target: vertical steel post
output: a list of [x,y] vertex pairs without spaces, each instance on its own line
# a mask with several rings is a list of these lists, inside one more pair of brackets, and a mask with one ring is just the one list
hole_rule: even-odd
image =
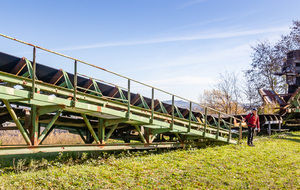
[[172,115],[171,126],[171,130],[173,130],[174,120],[174,95],[172,95]]
[[205,137],[207,124],[207,110],[208,112],[207,107],[205,107],[205,114],[204,118],[205,116],[204,121],[204,126],[203,137]]
[[130,120],[130,109],[131,103],[130,105],[131,101],[131,97],[130,86],[130,79],[128,79],[128,91],[127,98],[128,102],[127,115],[127,119]]
[[[38,121],[39,117],[37,111],[37,106],[35,105],[31,105],[31,119],[30,132],[30,136],[31,144],[35,146],[39,145],[38,144],[38,131],[39,125]],[[33,49],[33,62],[32,67],[33,71],[32,78],[32,87],[31,98],[34,99],[34,95],[36,91],[35,85],[36,75],[36,46],[34,46]]]
[[278,125],[279,129],[279,132],[281,132],[281,126],[282,120],[279,120],[279,127]]
[[98,118],[98,136],[101,144],[105,144],[105,131],[104,120],[100,118]]
[[33,76],[32,81],[32,87],[31,98],[34,98],[34,94],[36,90],[35,89],[35,83],[36,69],[36,48],[34,45],[33,50],[33,63],[32,67],[33,71],[32,78]]
[[218,126],[216,135],[216,139],[218,139],[219,135],[220,123],[221,118],[220,117],[220,112],[218,112]]
[[152,93],[151,106],[151,118],[150,123],[153,124],[154,116],[154,88],[152,88]]
[[188,131],[187,132],[189,133],[191,129],[191,125],[192,111],[192,102],[190,102],[189,109],[189,122]]
[[74,65],[74,86],[73,84],[74,88],[73,103],[73,107],[77,106],[76,105],[76,101],[77,89],[77,60],[75,60]]
[[35,105],[31,105],[31,112],[30,110],[31,118],[30,133],[30,137],[32,145],[37,146],[38,144],[38,134],[39,120],[39,116],[37,110],[37,106]]
[[229,144],[231,137],[231,133],[232,121],[232,117],[230,117],[229,126],[229,132],[227,141]]

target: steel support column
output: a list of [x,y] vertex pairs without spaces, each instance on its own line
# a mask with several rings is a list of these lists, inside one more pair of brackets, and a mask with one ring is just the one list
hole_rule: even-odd
[[180,137],[178,133],[174,133],[176,137],[177,137],[180,142],[183,142],[182,138]]
[[135,127],[143,143],[147,143],[147,142],[139,127],[139,126],[136,125]]
[[38,144],[38,135],[39,121],[39,117],[37,107],[36,105],[31,105],[31,117],[30,134],[30,138],[32,145],[37,146]]
[[87,141],[84,136],[79,129],[76,129],[76,130],[80,136],[82,140],[83,140],[86,145],[87,143]]
[[101,144],[105,144],[105,127],[104,120],[100,118],[98,118],[98,136]]
[[53,125],[61,113],[62,111],[63,110],[59,110],[55,115],[47,126],[43,131],[42,133],[38,138],[38,144],[40,144],[40,143],[45,137],[48,132],[49,131],[50,131]]
[[24,129],[22,125],[18,119],[17,115],[16,114],[12,108],[9,102],[8,101],[3,99],[4,100],[2,100],[4,104],[5,104],[7,109],[16,125],[22,135],[24,139],[27,144],[28,145],[32,145],[30,140],[28,136],[28,134]]
[[128,92],[127,97],[128,102],[126,103],[128,104],[127,107],[128,105],[127,110],[127,115],[126,116],[129,121],[130,119],[130,114],[131,100],[131,96],[130,87],[131,89],[130,84],[130,79],[128,79],[128,90],[127,94]]
[[220,111],[218,114],[218,119],[217,128],[218,126],[216,134],[216,138],[217,140],[219,136],[220,122],[221,118],[220,115]]
[[90,123],[86,115],[85,114],[81,114],[88,128],[97,144],[100,144],[100,142],[94,130],[93,129],[93,128]]
[[192,102],[190,102],[189,109],[189,123],[187,132],[189,133],[191,130],[191,126],[192,112]]
[[146,127],[144,129],[144,135],[147,142],[148,143],[152,143],[153,139],[153,136],[155,135],[152,135],[150,129]]
[[49,131],[48,130],[44,138],[40,141],[40,146],[43,142],[54,129],[54,127],[51,127]]
[[110,130],[106,136],[105,141],[106,143],[110,137],[116,128],[117,128],[118,124],[115,124]]
[[204,124],[203,137],[205,137],[207,125],[207,113],[208,115],[207,110],[208,112],[207,107],[205,107],[205,111],[204,120]]

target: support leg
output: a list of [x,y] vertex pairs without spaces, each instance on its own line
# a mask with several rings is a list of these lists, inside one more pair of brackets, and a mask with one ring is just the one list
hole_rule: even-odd
[[136,129],[143,143],[147,143],[146,138],[145,140],[144,136],[141,131],[139,127],[140,126],[135,126]]
[[53,125],[59,116],[62,111],[63,110],[59,110],[55,115],[47,126],[43,131],[41,135],[39,136],[38,140],[38,144],[40,144],[40,143],[46,136],[46,135],[51,129]]
[[153,134],[152,136],[151,132],[149,128],[144,128],[144,135],[147,142],[148,143],[152,143],[153,139]]
[[98,118],[98,136],[101,144],[105,144],[105,127],[104,120],[100,118]]
[[89,130],[97,144],[100,144],[100,142],[96,134],[95,135],[95,130],[94,132],[93,128],[90,123],[86,115],[85,114],[81,114]]
[[37,146],[38,144],[38,137],[39,117],[37,111],[37,107],[36,105],[32,105],[31,108],[31,117],[30,134],[30,138],[32,145]]
[[4,104],[5,104],[7,109],[15,123],[17,127],[22,135],[24,139],[27,144],[28,145],[32,145],[30,139],[29,139],[27,131],[25,131],[22,125],[18,119],[16,114],[12,108],[10,104],[7,100],[2,100]]
[[87,142],[84,136],[79,129],[76,129],[76,130],[80,136],[81,138],[84,142],[84,143],[88,143]]
[[106,136],[105,141],[106,143],[110,137],[116,128],[117,128],[118,124],[115,124],[110,130]]
[[54,127],[52,127],[46,134],[44,138],[40,141],[40,144],[44,143],[43,142],[49,135],[54,129]]

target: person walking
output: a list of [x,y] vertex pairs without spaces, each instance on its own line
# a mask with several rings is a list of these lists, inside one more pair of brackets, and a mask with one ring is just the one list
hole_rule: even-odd
[[253,137],[255,128],[257,127],[258,131],[259,132],[260,132],[260,128],[259,117],[257,114],[257,110],[258,109],[254,108],[252,109],[252,113],[249,113],[244,119],[244,121],[246,121],[248,128],[248,137],[247,142],[248,146],[256,146],[253,143]]

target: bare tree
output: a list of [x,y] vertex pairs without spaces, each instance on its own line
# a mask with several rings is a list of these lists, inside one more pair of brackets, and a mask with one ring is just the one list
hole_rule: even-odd
[[272,44],[268,41],[263,41],[252,47],[253,50],[251,67],[249,70],[245,70],[244,73],[246,80],[247,90],[244,92],[249,102],[259,104],[260,98],[258,93],[258,89],[262,88],[275,90],[280,93],[287,93],[287,85],[284,77],[275,74],[281,72],[282,65],[286,60],[286,54],[290,51],[300,49],[300,21],[293,21],[293,25],[289,34],[285,35],[282,35],[280,40],[274,44]]
[[210,90],[205,90],[203,94],[199,96],[199,100],[201,104],[205,105],[228,114],[236,114],[241,113],[244,111],[240,103],[241,98],[238,80],[239,82],[237,73],[225,71],[225,72],[220,74],[219,77],[218,81],[219,81],[214,87],[214,89]]

